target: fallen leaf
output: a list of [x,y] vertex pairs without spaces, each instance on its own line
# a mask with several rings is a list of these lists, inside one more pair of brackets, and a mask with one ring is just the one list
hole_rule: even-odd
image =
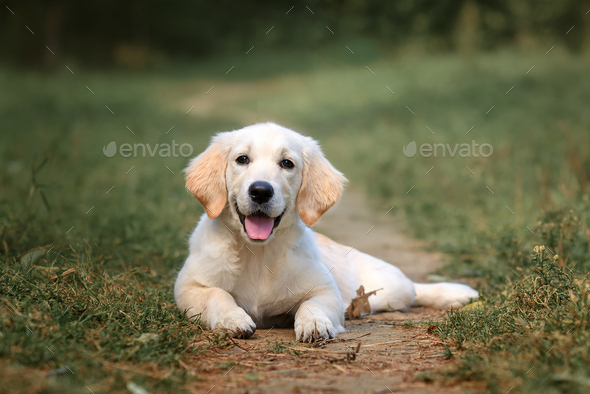
[[365,294],[364,286],[361,285],[357,292],[357,296],[352,300],[350,305],[347,309],[346,313],[346,317],[350,320],[360,319],[363,314],[370,314],[371,310],[368,300],[368,296],[375,295],[377,291],[382,289],[375,290]]
[[427,333],[435,333],[433,332],[439,328],[437,325],[432,325],[427,328]]

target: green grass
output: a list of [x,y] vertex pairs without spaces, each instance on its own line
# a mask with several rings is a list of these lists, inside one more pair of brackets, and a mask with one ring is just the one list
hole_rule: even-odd
[[[576,321],[575,335],[563,334],[583,309],[580,281],[590,267],[588,252],[588,175],[590,171],[590,114],[584,107],[590,100],[590,85],[584,84],[590,59],[560,52],[556,47],[549,55],[500,52],[466,59],[453,55],[379,57],[374,53],[349,60],[335,48],[325,53],[276,55],[250,53],[248,60],[228,58],[135,73],[78,70],[45,74],[0,68],[0,83],[10,94],[0,95],[0,116],[3,120],[0,150],[1,345],[0,356],[2,380],[13,383],[16,391],[64,392],[89,387],[105,391],[124,391],[129,381],[150,389],[180,391],[198,378],[201,356],[210,347],[227,345],[222,334],[211,337],[176,311],[171,288],[176,275],[187,254],[186,239],[203,209],[185,190],[181,171],[188,161],[184,157],[106,158],[101,151],[109,142],[137,144],[190,143],[196,154],[204,149],[213,133],[269,119],[319,138],[329,159],[351,179],[350,187],[367,190],[376,210],[391,211],[416,236],[427,240],[430,248],[444,252],[450,264],[442,273],[450,277],[478,277],[486,308],[470,312],[452,311],[440,325],[440,334],[458,360],[453,379],[479,380],[493,390],[515,385],[513,392],[534,388],[580,390],[589,374],[581,366],[589,358],[576,348],[587,336],[587,320]],[[532,296],[537,265],[551,266],[529,258],[533,245],[546,245],[563,258],[558,264],[574,269],[573,277],[546,267],[574,292],[552,300],[556,314],[517,298],[517,294]],[[490,158],[406,158],[401,149],[410,142],[459,144],[472,142],[492,144],[494,152]],[[74,370],[38,379],[33,377],[67,366]],[[520,372],[532,362],[536,367],[527,375]],[[182,366],[188,362],[196,367],[190,373]],[[547,359],[541,353],[555,344]],[[513,310],[522,301],[521,313]],[[521,327],[539,323],[526,331]]]
[[418,324],[415,321],[411,320],[405,320],[403,324],[404,327],[407,328],[412,328],[416,326]]
[[556,209],[542,213],[535,229],[542,246],[536,246],[532,251],[514,239],[497,234],[496,241],[479,249],[488,253],[488,259],[479,264],[482,280],[494,286],[484,293],[477,307],[466,310],[451,310],[438,324],[436,332],[447,345],[461,351],[459,361],[441,375],[451,384],[461,381],[479,381],[484,383],[487,391],[494,393],[504,393],[514,385],[514,392],[586,393],[590,384],[588,363],[590,359],[587,343],[590,338],[590,291],[587,280],[590,269],[590,204],[587,198],[572,210]]
[[[231,122],[215,122],[184,117],[163,109],[161,103],[147,100],[159,80],[152,83],[150,77],[118,74],[85,74],[83,83],[70,74],[49,75],[1,70],[2,86],[16,93],[0,98],[0,114],[5,121],[1,147],[0,245],[2,270],[0,279],[2,340],[0,350],[2,380],[18,391],[73,392],[88,386],[95,392],[125,392],[127,383],[133,382],[149,390],[181,392],[186,383],[198,379],[198,373],[184,367],[183,362],[199,368],[201,354],[212,346],[226,346],[224,335],[204,336],[198,322],[192,323],[178,312],[174,302],[172,288],[176,273],[187,254],[187,235],[202,212],[197,202],[186,193],[180,170],[187,164],[185,158],[105,158],[101,148],[113,140],[119,142],[169,143],[189,136],[192,130],[203,130],[189,141],[198,149],[204,148],[212,131],[218,127],[233,127]],[[73,372],[51,373],[67,365]],[[173,124],[178,135],[164,135]],[[116,111],[113,116],[104,105]],[[92,86],[95,96],[85,88]]]

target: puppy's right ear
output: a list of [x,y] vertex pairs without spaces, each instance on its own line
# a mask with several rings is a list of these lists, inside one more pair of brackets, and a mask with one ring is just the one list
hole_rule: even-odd
[[227,202],[227,191],[225,179],[225,175],[227,164],[227,156],[224,149],[223,138],[221,134],[214,137],[209,147],[202,153],[191,161],[189,165],[184,171],[186,175],[186,187],[196,198],[203,206],[209,218],[214,219],[221,213]]

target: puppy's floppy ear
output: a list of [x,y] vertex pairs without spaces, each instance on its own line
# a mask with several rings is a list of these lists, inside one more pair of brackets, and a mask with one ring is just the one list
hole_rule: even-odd
[[209,147],[202,153],[191,161],[189,165],[184,171],[186,175],[186,187],[197,199],[203,205],[208,216],[212,219],[216,218],[221,213],[227,202],[227,191],[225,177],[227,162],[227,154],[224,148],[224,134],[219,134],[213,138]]
[[304,223],[310,226],[314,224],[329,208],[333,206],[340,197],[346,178],[339,171],[334,168],[324,156],[317,142],[309,138],[307,142],[307,152],[304,152],[304,166],[302,182],[297,198],[296,205],[300,216]]

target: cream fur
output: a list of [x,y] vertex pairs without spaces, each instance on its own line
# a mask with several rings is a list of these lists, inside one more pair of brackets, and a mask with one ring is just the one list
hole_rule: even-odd
[[[190,239],[188,257],[178,276],[175,287],[175,298],[179,309],[189,316],[198,316],[209,328],[228,328],[238,337],[248,337],[258,328],[270,328],[274,326],[294,326],[297,340],[309,341],[333,337],[344,331],[344,312],[361,284],[368,290],[383,289],[369,299],[372,312],[391,310],[405,310],[415,304],[440,307],[459,306],[478,296],[476,291],[465,285],[448,283],[432,284],[416,284],[409,280],[398,268],[374,257],[338,244],[305,226],[314,224],[340,197],[345,179],[325,158],[318,144],[312,139],[273,123],[262,123],[231,132],[221,133],[214,137],[209,148],[191,162],[186,171],[187,187],[205,207],[207,214],[202,216]],[[246,213],[252,205],[247,188],[253,181],[265,181],[272,185],[275,193],[268,205],[270,217],[284,216],[269,238],[261,242],[250,240],[243,228],[235,207]],[[290,159],[296,165],[291,171],[277,165],[283,159]],[[234,160],[241,155],[250,157],[249,165],[237,165]]]

